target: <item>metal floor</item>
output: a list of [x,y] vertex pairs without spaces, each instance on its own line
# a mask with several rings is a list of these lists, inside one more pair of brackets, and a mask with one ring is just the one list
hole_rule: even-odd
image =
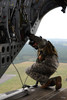
[[55,91],[55,90],[51,88],[52,89],[44,89],[38,88],[36,89],[27,96],[26,96],[22,98],[16,100],[67,100],[67,89],[62,89],[58,91]]
[[59,91],[55,91],[55,88],[43,89],[39,87],[37,88],[30,88],[26,89],[26,90],[22,88],[18,90],[13,91],[3,94],[0,95],[0,100],[67,100],[67,88],[65,89],[60,89]]

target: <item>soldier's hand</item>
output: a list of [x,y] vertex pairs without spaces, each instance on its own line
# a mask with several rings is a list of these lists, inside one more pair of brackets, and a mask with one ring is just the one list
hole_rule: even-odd
[[30,40],[29,45],[30,45],[37,50],[38,48],[37,42],[36,44],[35,41]]

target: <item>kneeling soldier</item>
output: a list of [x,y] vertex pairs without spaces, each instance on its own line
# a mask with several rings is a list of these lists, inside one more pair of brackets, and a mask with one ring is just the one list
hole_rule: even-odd
[[56,90],[60,89],[61,87],[61,77],[59,76],[54,78],[50,78],[51,75],[55,72],[56,72],[57,68],[59,64],[58,60],[58,56],[57,52],[55,48],[50,41],[48,41],[45,39],[44,39],[41,37],[36,36],[32,34],[30,34],[29,37],[30,41],[29,44],[33,47],[38,50],[38,54],[37,52],[38,56],[36,62],[37,63],[34,63],[31,67],[27,68],[26,73],[28,75],[35,80],[36,80],[36,84],[33,86],[36,87],[38,86],[38,82],[40,82],[42,88],[47,88],[48,86],[52,86],[56,85]]

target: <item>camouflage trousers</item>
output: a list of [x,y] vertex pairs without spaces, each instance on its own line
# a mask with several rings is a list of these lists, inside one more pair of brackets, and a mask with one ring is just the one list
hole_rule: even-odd
[[46,83],[51,75],[56,71],[56,68],[48,66],[44,63],[34,63],[31,67],[27,68],[26,73],[28,75],[35,80],[41,83]]

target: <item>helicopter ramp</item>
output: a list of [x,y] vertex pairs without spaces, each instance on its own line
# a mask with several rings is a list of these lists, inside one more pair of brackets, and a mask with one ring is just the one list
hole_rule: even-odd
[[67,100],[67,89],[61,89],[58,91],[57,92],[54,88],[44,89],[43,89],[39,87],[37,88],[32,88],[22,89],[24,88],[13,91],[3,94],[0,94],[0,100]]
[[37,88],[39,89],[35,89],[37,90],[32,93],[32,94],[22,98],[21,98],[17,100],[67,100],[67,89],[62,89],[58,91],[54,91],[56,90],[49,88],[51,89],[45,89]]

